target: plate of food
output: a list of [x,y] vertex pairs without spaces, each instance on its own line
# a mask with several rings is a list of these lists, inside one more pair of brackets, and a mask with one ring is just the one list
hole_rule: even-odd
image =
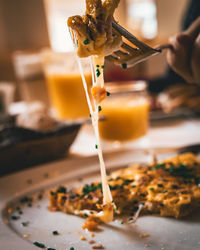
[[190,152],[178,156],[168,157],[161,161],[149,163],[149,156],[144,153],[135,153],[130,151],[107,153],[106,158],[107,168],[109,172],[108,181],[115,206],[113,222],[104,223],[98,215],[102,209],[102,194],[98,158],[94,157],[74,159],[56,162],[1,178],[0,183],[1,190],[0,205],[1,213],[0,226],[1,249],[38,249],[35,247],[46,249],[121,249],[147,249],[199,249],[200,216],[198,209],[200,205],[200,190],[199,186],[200,174],[200,159]]

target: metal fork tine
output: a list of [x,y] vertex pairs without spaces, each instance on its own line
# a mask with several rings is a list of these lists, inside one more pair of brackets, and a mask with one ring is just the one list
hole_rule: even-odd
[[121,46],[122,48],[131,53],[138,51],[138,49],[136,48],[134,48],[130,46],[126,43],[123,42]]
[[123,58],[127,58],[125,57],[129,56],[129,54],[124,52],[120,50],[116,51],[115,50],[114,55],[116,55],[118,57],[120,57],[120,59]]
[[142,50],[145,49],[155,50],[149,46],[141,41],[125,29],[114,21],[112,23],[113,28],[116,30],[127,39],[132,43]]
[[111,62],[114,63],[120,64],[119,63],[118,61],[120,60],[118,58],[113,56],[114,55],[108,55],[110,56],[106,56],[106,59]]
[[113,54],[106,57],[110,62],[117,64],[121,64],[123,68],[134,66],[136,64],[143,61],[152,56],[159,54],[162,50],[162,49],[171,48],[171,44],[162,45],[154,49],[149,46],[138,39],[124,28],[115,22],[112,22],[113,31],[114,30],[115,30],[123,37],[124,37],[134,45],[136,47],[133,47],[128,44],[124,42],[122,43],[121,47],[123,51],[120,50],[113,52]]

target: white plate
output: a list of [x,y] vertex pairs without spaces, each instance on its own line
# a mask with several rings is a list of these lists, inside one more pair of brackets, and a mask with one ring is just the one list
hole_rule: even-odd
[[[75,250],[87,249],[91,249],[91,245],[87,242],[92,239],[97,243],[101,243],[106,249],[125,250],[133,249],[138,250],[146,249],[161,250],[193,250],[200,249],[200,214],[195,214],[189,218],[182,220],[177,220],[170,218],[164,218],[153,216],[143,216],[139,218],[135,224],[123,225],[118,221],[109,224],[101,226],[101,231],[96,233],[93,239],[89,233],[80,229],[84,219],[71,215],[67,215],[60,212],[48,212],[48,189],[61,184],[65,184],[72,186],[80,184],[80,177],[85,182],[92,181],[90,180],[99,177],[99,172],[98,159],[95,157],[89,157],[68,160],[52,163],[11,175],[0,179],[0,207],[1,211],[0,226],[0,250],[24,250],[39,249],[32,244],[36,241],[42,243],[47,247],[55,248],[57,250],[66,250],[73,246]],[[107,154],[105,158],[109,169],[117,168],[123,166],[132,161],[143,162],[148,160],[148,156],[135,154],[130,152],[113,153]],[[11,214],[7,214],[8,208],[20,206],[20,210],[24,213],[19,215],[17,210],[12,215],[20,216],[19,220],[11,220]],[[31,195],[35,198],[30,208],[27,203],[19,203],[22,197]],[[41,190],[45,190],[42,199],[38,199],[38,195]],[[87,241],[80,241],[81,234],[85,236]],[[58,237],[51,234],[55,230],[59,232]],[[21,223],[29,221],[28,225],[25,228]],[[149,237],[141,238],[141,234],[149,234]],[[30,236],[24,239],[24,235]]]

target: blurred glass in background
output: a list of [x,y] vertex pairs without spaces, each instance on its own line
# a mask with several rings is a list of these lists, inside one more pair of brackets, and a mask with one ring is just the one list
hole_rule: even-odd
[[99,122],[99,129],[100,137],[104,140],[110,142],[114,142],[120,143],[129,142],[133,141],[142,137],[147,133],[149,117],[149,103],[147,94],[146,89],[146,83],[143,81],[130,81],[132,82],[111,83],[106,83],[106,89],[111,94],[107,98],[102,101],[100,115],[106,119]]
[[[59,119],[74,119],[78,118],[89,117],[89,110],[86,99],[85,92],[83,86],[81,77],[76,59],[76,56],[74,52],[60,53],[47,50],[42,52],[44,70],[50,99],[53,112],[54,116]],[[90,62],[89,58],[82,59],[82,64],[86,81],[89,91],[92,85],[92,80],[90,68]]]
[[157,10],[156,5],[154,0],[128,0],[128,25],[133,31],[135,35],[146,39],[154,39],[157,35]]

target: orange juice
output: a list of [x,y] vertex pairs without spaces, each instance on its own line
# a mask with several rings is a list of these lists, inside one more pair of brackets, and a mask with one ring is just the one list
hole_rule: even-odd
[[127,141],[137,139],[145,135],[147,131],[148,127],[148,123],[149,105],[147,99],[143,97],[128,97],[119,97],[111,98],[109,97],[102,102],[101,106],[102,110],[101,109],[100,115],[105,116],[106,120],[104,121],[99,121],[99,132],[102,139],[116,141],[122,141],[120,142]]
[[[82,81],[80,74],[76,73],[66,74],[47,74],[46,76],[50,99],[53,107],[56,113],[56,117],[61,119],[65,119],[67,118],[72,119],[84,117],[89,117],[89,111],[83,86]],[[89,91],[92,85],[92,78],[90,72],[85,75]]]

